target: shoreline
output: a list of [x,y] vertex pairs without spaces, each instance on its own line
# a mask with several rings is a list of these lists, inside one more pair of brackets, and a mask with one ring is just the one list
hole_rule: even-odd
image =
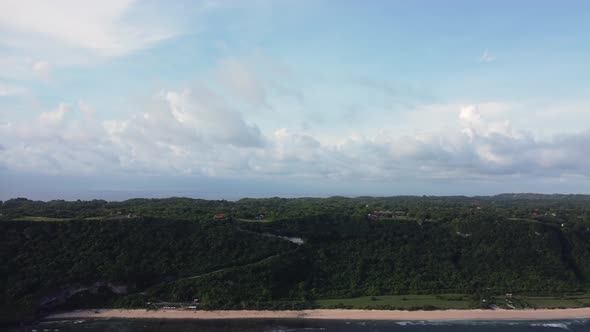
[[76,319],[192,319],[204,320],[227,319],[305,319],[348,320],[379,320],[402,321],[511,321],[519,320],[532,321],[583,319],[590,319],[590,308],[572,308],[570,309],[542,309],[510,310],[502,309],[488,310],[482,309],[460,310],[405,311],[397,310],[371,310],[349,309],[319,309],[292,311],[268,311],[246,310],[209,311],[169,310],[121,309],[100,309],[76,310],[48,315],[43,320]]

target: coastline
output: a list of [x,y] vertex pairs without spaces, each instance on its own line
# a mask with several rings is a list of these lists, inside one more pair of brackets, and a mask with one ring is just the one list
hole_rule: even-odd
[[306,319],[361,320],[422,321],[471,321],[476,320],[480,321],[521,320],[534,321],[580,319],[590,319],[590,308],[572,308],[570,309],[546,309],[512,310],[499,309],[493,310],[474,309],[470,310],[443,310],[421,311],[381,310],[331,309],[323,309],[292,311],[267,311],[245,310],[212,311],[164,310],[126,309],[100,309],[78,310],[53,314],[44,318],[48,320],[69,319],[111,319],[115,318],[126,319],[199,319],[203,320],[224,319]]

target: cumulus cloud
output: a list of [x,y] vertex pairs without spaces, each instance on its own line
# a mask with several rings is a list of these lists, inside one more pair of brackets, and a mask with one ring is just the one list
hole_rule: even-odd
[[259,129],[254,125],[247,123],[239,112],[229,108],[220,97],[209,91],[194,92],[190,90],[161,92],[154,108],[139,114],[139,113],[126,120],[108,121],[103,124],[106,135],[110,140],[113,150],[119,151],[121,167],[163,172],[178,171],[185,173],[213,175],[225,171],[230,171],[243,162],[240,157],[249,150],[259,148],[264,145],[264,139]]
[[403,179],[494,179],[516,177],[553,178],[570,177],[590,177],[590,161],[585,157],[590,151],[590,131],[556,135],[550,138],[538,138],[514,128],[509,121],[489,118],[474,105],[469,105],[455,111],[456,125],[454,130],[433,130],[410,135],[400,135],[385,128],[364,134],[343,133],[338,141],[325,141],[306,132],[283,128],[264,133],[254,124],[248,122],[242,113],[228,106],[224,98],[205,88],[160,92],[150,107],[127,118],[102,121],[92,117],[80,117],[75,114],[91,106],[81,103],[76,107],[61,104],[54,110],[43,113],[32,123],[12,124],[0,127],[0,136],[5,149],[0,151],[0,166],[10,169],[73,174],[79,173],[108,175],[129,172],[167,175],[172,174],[282,178],[307,178],[345,180],[393,181]]
[[461,108],[459,118],[463,127],[463,132],[472,139],[478,136],[488,137],[492,135],[497,135],[509,137],[513,137],[517,135],[512,129],[512,125],[510,121],[506,120],[500,121],[487,121],[478,110],[477,106],[472,105]]
[[197,90],[165,91],[158,94],[153,104],[144,111],[135,113],[129,118],[103,121],[88,115],[94,108],[82,101],[76,107],[62,102],[56,109],[39,114],[37,118],[25,123],[0,127],[0,136],[3,142],[10,142],[10,149],[2,152],[2,163],[11,169],[21,171],[69,173],[110,172],[127,172],[166,173],[175,172],[212,175],[227,172],[239,172],[247,163],[246,158],[252,157],[251,150],[262,149],[267,142],[258,127],[246,121],[240,112],[229,107],[223,98],[204,88]]
[[195,93],[190,90],[185,90],[181,92],[169,92],[165,93],[164,98],[173,117],[176,122],[185,128],[195,132],[203,139],[211,142],[228,144],[246,147],[259,146],[263,144],[260,131],[256,126],[246,123],[239,112],[233,110],[227,106],[222,98],[211,91],[204,88]]
[[56,110],[47,112],[44,112],[39,115],[39,120],[42,126],[54,126],[59,124],[63,121],[66,114],[71,110],[69,106],[64,103],[60,103]]

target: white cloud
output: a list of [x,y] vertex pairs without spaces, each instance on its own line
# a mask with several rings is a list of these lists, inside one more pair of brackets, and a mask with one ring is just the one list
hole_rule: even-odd
[[91,116],[95,114],[96,112],[95,108],[94,108],[82,100],[78,102],[78,106],[81,112],[88,116]]
[[9,84],[4,84],[0,83],[0,97],[10,97],[14,96],[21,95],[27,92],[27,89],[23,87]]
[[44,112],[39,115],[39,120],[42,126],[54,126],[59,124],[63,121],[66,114],[71,111],[70,107],[64,103],[60,103],[56,110],[48,112]]
[[[43,77],[44,65],[45,61],[41,60],[34,60],[29,56],[3,55],[0,51],[0,79],[24,82],[31,80],[35,80]],[[50,67],[48,62],[46,62],[46,73],[49,74]],[[35,66],[38,62],[37,68],[37,72]],[[0,36],[0,46],[2,45]]]
[[37,74],[39,78],[46,80],[50,80],[50,64],[46,61],[41,60],[36,62],[32,65],[32,67],[33,71]]
[[496,60],[496,56],[490,52],[486,49],[481,55],[479,58],[479,61],[482,62],[492,62]]
[[45,1],[25,0],[0,0],[0,79],[5,79],[22,82],[32,81],[36,79],[47,81],[52,79],[52,72],[58,72],[60,68],[95,63],[110,57],[126,55],[138,50],[147,48],[158,42],[172,37],[178,34],[180,30],[173,28],[170,20],[166,21],[165,15],[144,3],[128,0],[109,0],[97,2],[66,0]]
[[256,126],[248,124],[244,121],[240,113],[229,108],[221,97],[203,87],[196,93],[191,92],[191,90],[185,90],[181,92],[167,92],[164,97],[168,105],[170,111],[173,117],[180,125],[193,130],[203,137],[216,142],[221,142],[231,144],[235,146],[257,146],[262,144],[261,135],[259,130]]
[[367,133],[342,132],[339,140],[323,140],[308,133],[281,127],[265,133],[261,132],[256,125],[248,122],[240,112],[229,107],[222,97],[205,88],[177,91],[165,91],[159,94],[151,106],[127,118],[102,121],[94,117],[80,117],[78,112],[87,113],[91,106],[81,101],[76,109],[63,103],[53,111],[41,113],[36,121],[0,126],[0,136],[4,149],[0,151],[0,166],[17,171],[52,172],[63,174],[97,174],[104,175],[122,173],[167,175],[172,174],[281,178],[334,179],[340,181],[376,181],[383,182],[414,179],[444,179],[449,181],[471,179],[502,179],[520,177],[541,179],[571,177],[590,178],[590,162],[586,157],[590,151],[590,131],[555,135],[549,138],[536,138],[513,127],[511,122],[490,116],[476,105],[468,105],[455,111],[455,129],[442,128],[402,135],[384,126]]
[[459,115],[459,119],[464,127],[464,132],[471,138],[478,136],[488,137],[492,135],[501,135],[509,137],[513,137],[517,134],[513,132],[511,123],[507,120],[490,122],[483,118],[476,105],[471,105],[462,108]]
[[6,0],[0,2],[0,30],[2,34],[0,42],[18,49],[29,49],[34,46],[29,43],[51,40],[66,47],[91,50],[99,55],[110,56],[122,55],[148,46],[153,43],[170,37],[176,33],[168,28],[160,27],[157,22],[128,23],[123,17],[134,5],[135,1],[125,0],[108,0],[97,2],[77,1],[71,0],[39,1],[29,0]]

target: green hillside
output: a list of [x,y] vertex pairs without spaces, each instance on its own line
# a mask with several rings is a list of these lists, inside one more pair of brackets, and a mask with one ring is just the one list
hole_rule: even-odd
[[[343,307],[397,309],[486,307],[491,305],[525,307],[585,306],[588,302],[590,271],[590,229],[587,222],[586,200],[555,198],[550,199],[533,196],[532,200],[521,199],[516,207],[512,200],[497,202],[491,198],[463,198],[358,198],[245,200],[236,202],[180,199],[160,200],[135,200],[123,202],[35,202],[21,199],[3,202],[0,226],[1,286],[3,296],[0,310],[3,322],[17,322],[60,309],[103,307],[126,307],[153,308],[166,303],[187,304],[197,299],[201,309],[290,309],[324,307]],[[407,219],[368,219],[366,212],[377,208],[408,211]],[[270,216],[268,222],[241,221],[262,213]],[[227,218],[213,221],[212,215],[226,212]]]

